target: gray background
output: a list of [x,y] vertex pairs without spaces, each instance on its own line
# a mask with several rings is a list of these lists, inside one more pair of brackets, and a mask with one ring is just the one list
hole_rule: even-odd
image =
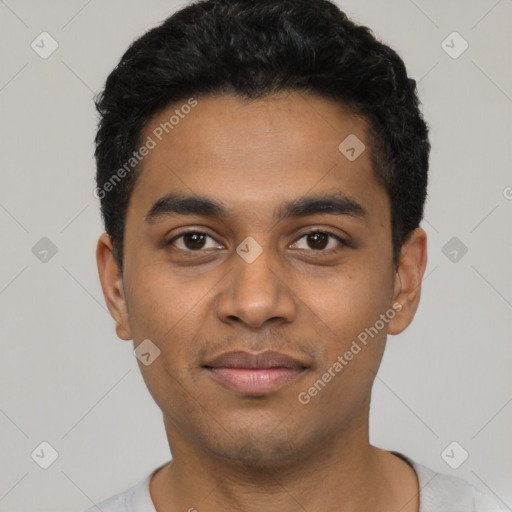
[[[0,510],[12,512],[81,511],[95,502],[133,485],[170,457],[160,412],[145,389],[130,342],[118,340],[101,292],[95,261],[96,241],[102,231],[97,200],[93,197],[94,179],[93,144],[96,116],[91,99],[130,42],[184,4],[170,1],[73,0],[46,1],[0,0],[1,67],[0,72],[1,151],[0,226],[2,235],[0,277],[0,312],[2,336],[0,403]],[[460,476],[495,493],[508,507],[512,507],[512,377],[511,368],[512,286],[512,239],[511,110],[511,1],[352,0],[339,3],[357,21],[367,25],[402,55],[412,76],[418,81],[424,112],[431,127],[432,152],[429,197],[423,226],[429,234],[429,259],[420,308],[413,325],[401,336],[391,337],[373,392],[371,441],[380,447],[398,450],[435,469]],[[470,44],[463,54],[453,59],[440,44],[455,30]],[[47,30],[60,46],[45,60],[31,48],[32,41],[49,48],[38,35]],[[466,450],[470,457],[456,470],[448,466],[441,454],[454,440],[459,444],[447,452],[453,465]],[[46,440],[59,454],[48,470],[38,465],[50,452],[39,444]],[[462,49],[462,39],[447,39],[452,53]],[[58,248],[56,254],[43,252],[49,241],[38,242],[45,236]]]

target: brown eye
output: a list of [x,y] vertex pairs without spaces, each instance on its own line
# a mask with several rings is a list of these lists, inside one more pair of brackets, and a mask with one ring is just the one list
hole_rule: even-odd
[[312,233],[307,235],[307,241],[309,245],[312,249],[319,250],[325,249],[328,243],[329,239],[329,235],[325,233],[318,232]]
[[344,246],[345,244],[343,239],[332,233],[320,231],[313,231],[303,235],[294,244],[295,248],[303,250],[323,251],[325,250],[336,249],[337,246]]
[[183,236],[183,242],[186,247],[191,250],[202,249],[204,246],[206,237],[205,234],[199,233],[188,233]]
[[219,246],[211,236],[205,233],[199,232],[191,232],[193,231],[183,233],[172,238],[167,245],[172,245],[181,250],[190,252],[193,251],[198,251],[204,249],[219,248]]

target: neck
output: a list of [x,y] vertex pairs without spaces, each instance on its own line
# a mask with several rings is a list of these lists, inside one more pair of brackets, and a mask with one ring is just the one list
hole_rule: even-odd
[[366,426],[351,431],[351,437],[341,436],[319,446],[310,455],[277,464],[257,465],[244,462],[226,460],[189,444],[166,423],[167,434],[173,441],[172,448],[173,460],[154,475],[151,481],[150,490],[157,512],[193,511],[204,512],[232,511],[255,512],[294,512],[301,509],[310,512],[335,510],[345,512],[384,512],[391,511],[418,512],[418,485],[415,472],[402,460],[387,452],[369,445]]

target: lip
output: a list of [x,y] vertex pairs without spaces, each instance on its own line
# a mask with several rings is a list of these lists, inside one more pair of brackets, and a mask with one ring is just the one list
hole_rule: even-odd
[[209,361],[203,366],[213,378],[229,388],[240,393],[256,395],[274,392],[296,379],[308,368],[306,364],[295,358],[279,352],[267,351],[255,353],[239,350],[223,353]]

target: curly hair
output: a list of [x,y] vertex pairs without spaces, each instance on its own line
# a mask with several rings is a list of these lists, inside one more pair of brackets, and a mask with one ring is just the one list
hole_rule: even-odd
[[195,96],[229,93],[246,98],[260,98],[282,91],[303,91],[338,101],[355,113],[364,117],[370,126],[371,160],[375,178],[385,187],[390,200],[393,261],[397,265],[401,247],[422,219],[427,192],[428,161],[430,149],[427,126],[420,111],[415,81],[408,77],[403,61],[393,49],[378,41],[367,27],[354,23],[333,3],[327,0],[200,0],[189,4],[132,43],[106,81],[105,87],[94,101],[100,117],[95,140],[96,178],[97,191],[101,190],[101,211],[106,231],[112,239],[116,261],[122,274],[124,229],[129,200],[141,168],[140,164],[114,187],[106,187],[113,174],[129,160],[141,142],[141,134],[147,121],[171,104]]

